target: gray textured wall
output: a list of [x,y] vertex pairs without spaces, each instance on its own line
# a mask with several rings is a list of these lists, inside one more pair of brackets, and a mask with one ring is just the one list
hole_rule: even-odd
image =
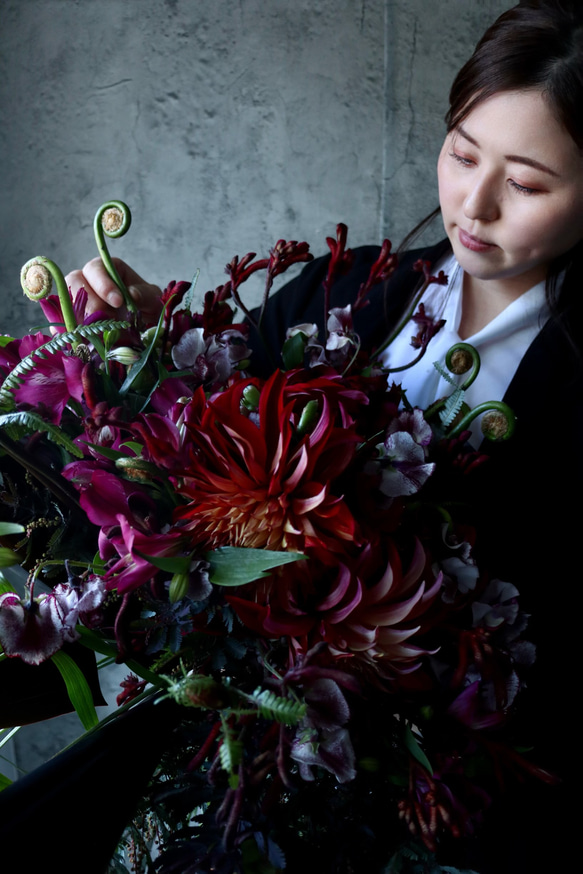
[[110,247],[153,281],[189,279],[199,267],[201,293],[223,281],[223,267],[235,253],[264,252],[279,237],[307,239],[316,253],[326,250],[324,239],[340,220],[348,223],[351,243],[380,242],[387,233],[396,241],[436,204],[434,165],[443,132],[443,114],[451,78],[483,29],[508,3],[492,0],[187,0],[2,0],[0,36],[0,148],[2,152],[3,195],[0,210],[0,278],[3,330],[19,334],[40,320],[38,309],[24,300],[19,287],[19,266],[37,253],[53,258],[66,273],[95,254],[91,225],[96,208],[106,199],[121,198],[131,206],[135,223],[127,236]]
[[[0,267],[2,331],[19,334],[41,321],[40,311],[23,299],[19,283],[20,265],[37,253],[53,258],[65,272],[93,257],[92,220],[97,207],[106,199],[121,198],[131,206],[135,220],[128,236],[110,246],[152,281],[189,279],[199,267],[201,293],[223,281],[223,267],[235,253],[264,252],[279,237],[307,239],[316,253],[325,251],[325,238],[340,220],[348,223],[351,245],[380,241],[387,234],[396,242],[437,203],[434,166],[443,136],[443,119],[450,82],[486,26],[511,3],[502,0],[157,0],[2,0],[0,7],[0,139],[2,183],[0,210]],[[80,728],[75,716],[23,729],[16,745],[20,765],[28,768],[56,750]]]

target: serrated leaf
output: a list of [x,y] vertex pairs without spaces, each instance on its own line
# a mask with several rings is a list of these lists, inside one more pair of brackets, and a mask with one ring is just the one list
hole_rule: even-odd
[[307,709],[305,703],[300,702],[279,696],[270,690],[262,690],[259,688],[255,690],[252,696],[257,705],[262,716],[267,719],[271,719],[277,722],[289,725],[295,725],[304,717]]
[[297,561],[305,558],[304,554],[289,552],[268,550],[240,547],[220,547],[213,551],[207,552],[205,557],[211,568],[209,577],[212,584],[224,586],[237,586],[247,584],[267,575],[268,571],[281,565]]
[[73,659],[63,651],[59,651],[50,658],[58,669],[65,683],[70,700],[85,730],[87,731],[97,725],[99,721],[93,702],[93,697],[88,683],[82,671]]
[[57,425],[47,422],[31,411],[20,411],[0,415],[0,428],[5,428],[9,435],[13,432],[17,432],[21,435],[39,432],[44,432],[54,442],[65,449],[71,455],[79,458],[83,457],[83,452]]

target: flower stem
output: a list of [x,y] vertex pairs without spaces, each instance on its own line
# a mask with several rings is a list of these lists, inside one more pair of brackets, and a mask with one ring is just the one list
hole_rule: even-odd
[[21,284],[24,292],[30,300],[38,301],[47,297],[51,293],[53,281],[56,285],[65,326],[68,332],[74,331],[77,325],[70,293],[64,277],[58,266],[52,261],[42,256],[38,256],[26,262],[21,271]]
[[138,310],[118,272],[109,253],[106,242],[105,237],[116,238],[123,236],[129,228],[131,223],[131,213],[128,206],[120,201],[108,201],[99,208],[94,218],[94,233],[99,254],[108,274],[120,291],[125,305],[129,312],[137,314]]

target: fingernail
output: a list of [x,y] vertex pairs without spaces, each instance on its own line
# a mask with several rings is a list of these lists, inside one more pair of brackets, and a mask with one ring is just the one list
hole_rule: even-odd
[[107,296],[107,301],[112,307],[117,308],[122,305],[123,301],[121,294],[117,291],[112,291]]
[[129,290],[130,294],[135,303],[140,304],[142,301],[143,296],[141,290],[138,288],[130,285]]

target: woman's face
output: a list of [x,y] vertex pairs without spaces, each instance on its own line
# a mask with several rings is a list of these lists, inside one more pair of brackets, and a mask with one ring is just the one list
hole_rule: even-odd
[[545,277],[549,263],[583,238],[583,155],[568,133],[555,118],[538,90],[499,93],[477,105],[458,127],[448,134],[438,160],[439,195],[444,225],[457,259],[467,274],[481,280],[500,280],[517,296]]

